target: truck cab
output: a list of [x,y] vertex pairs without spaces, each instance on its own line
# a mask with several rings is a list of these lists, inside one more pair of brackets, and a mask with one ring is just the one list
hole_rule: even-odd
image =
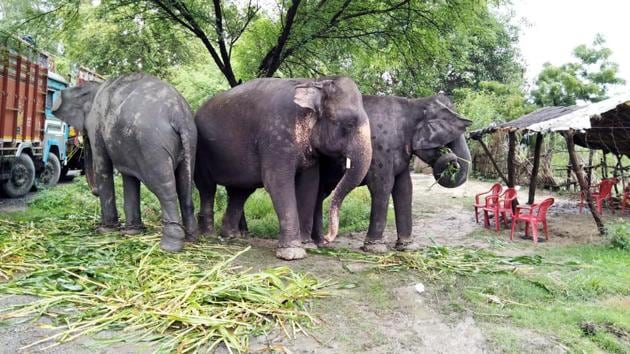
[[67,149],[67,142],[69,138],[69,126],[57,118],[52,113],[52,104],[59,94],[61,90],[68,87],[68,83],[63,77],[56,73],[52,72],[48,72],[45,108],[44,140],[43,145],[44,149],[43,154],[44,169],[38,174],[38,186],[51,187],[57,184],[60,179],[67,173],[68,158]]

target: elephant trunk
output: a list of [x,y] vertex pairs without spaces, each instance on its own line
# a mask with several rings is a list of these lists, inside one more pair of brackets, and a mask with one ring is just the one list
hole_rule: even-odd
[[325,241],[329,243],[333,241],[337,236],[339,224],[339,212],[342,202],[349,192],[361,183],[365,177],[369,169],[372,157],[372,148],[371,144],[369,123],[366,121],[357,128],[357,134],[354,139],[349,145],[346,154],[345,171],[343,176],[333,191],[329,213],[328,233],[323,237]]
[[87,138],[87,134],[84,134],[83,136],[84,142],[83,140],[84,160],[84,168],[87,182],[89,187],[90,187],[91,191],[94,196],[99,196],[98,189],[96,183],[95,175],[93,165],[93,161],[90,143],[89,139]]
[[441,186],[448,188],[454,188],[459,186],[466,182],[471,161],[471,157],[470,152],[463,135],[448,145],[452,152],[441,156],[435,163],[433,166],[433,173],[436,180]]

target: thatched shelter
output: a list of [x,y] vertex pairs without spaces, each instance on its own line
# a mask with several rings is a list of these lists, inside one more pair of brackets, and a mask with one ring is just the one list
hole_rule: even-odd
[[[551,132],[561,133],[566,139],[571,165],[582,191],[585,195],[595,221],[601,234],[605,232],[601,219],[593,205],[589,186],[584,176],[583,171],[578,162],[574,144],[593,149],[602,150],[606,153],[612,153],[619,158],[623,155],[630,156],[630,93],[594,103],[583,106],[557,107],[545,107],[512,121],[484,128],[471,133],[470,138],[479,142],[503,180],[510,188],[515,185],[514,163],[516,140],[516,132],[536,133],[536,143],[534,155],[534,162],[531,177],[528,203],[532,203],[535,195],[537,175],[540,163],[540,154],[543,138],[543,134]],[[503,175],[482,139],[484,135],[493,133],[498,131],[508,132],[509,140],[507,177]]]

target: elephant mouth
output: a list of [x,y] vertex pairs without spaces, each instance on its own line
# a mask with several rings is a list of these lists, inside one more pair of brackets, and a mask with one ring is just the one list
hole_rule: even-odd
[[444,149],[440,152],[440,156],[433,165],[433,174],[437,183],[443,187],[452,188],[459,186],[465,181],[465,176],[467,173],[467,169],[462,166],[468,162],[455,154],[449,149]]

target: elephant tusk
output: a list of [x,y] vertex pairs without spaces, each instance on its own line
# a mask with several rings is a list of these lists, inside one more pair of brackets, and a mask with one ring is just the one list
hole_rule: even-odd
[[51,107],[52,112],[53,112],[57,111],[60,107],[62,103],[62,100],[60,96],[54,100],[52,108]]
[[346,158],[346,162],[345,167],[346,169],[350,169],[351,167],[351,160],[350,158]]

